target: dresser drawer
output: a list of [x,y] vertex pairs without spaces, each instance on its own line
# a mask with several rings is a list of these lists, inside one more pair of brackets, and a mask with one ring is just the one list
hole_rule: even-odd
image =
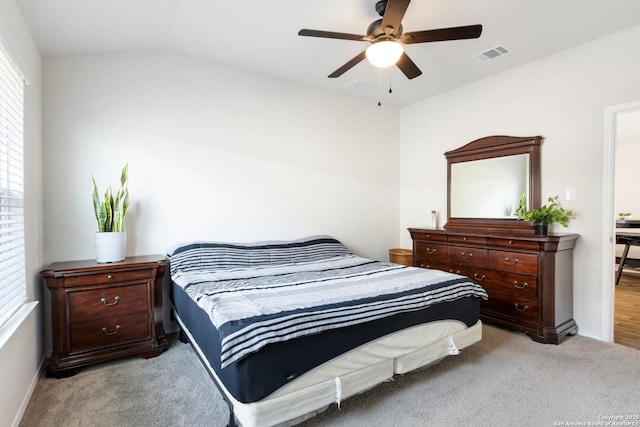
[[537,298],[537,277],[511,273],[507,273],[490,270],[480,270],[468,275],[469,277],[488,291],[497,291],[519,297],[524,297]]
[[486,246],[487,242],[486,238],[481,236],[463,235],[449,235],[448,238],[448,242],[453,243],[464,243],[478,245]]
[[503,248],[512,249],[531,250],[535,251],[540,250],[540,243],[536,241],[530,241],[515,239],[503,238],[499,238],[493,237],[488,240],[489,245]]
[[435,242],[446,242],[447,240],[447,234],[433,233],[426,231],[427,232],[422,232],[417,235],[417,237],[416,241],[418,242],[422,241]]
[[421,241],[416,243],[415,248],[415,257],[426,261],[427,262],[446,262],[448,258],[448,248],[446,245],[436,244]]
[[72,352],[76,352],[99,347],[109,346],[126,342],[145,339],[150,336],[148,314],[145,312],[122,316],[76,322],[71,322],[70,335]]
[[490,311],[502,317],[507,316],[523,321],[534,323],[538,321],[538,301],[535,299],[523,298],[497,292],[492,292],[488,290],[488,300],[481,301],[481,309]]
[[415,266],[418,267],[422,268],[440,270],[445,271],[449,271],[449,266],[447,263],[427,260],[419,258],[416,258],[416,262]]
[[74,286],[82,286],[115,283],[145,279],[150,279],[151,277],[149,268],[136,270],[100,272],[96,273],[65,277],[65,287]]
[[148,287],[147,283],[136,284],[123,286],[105,287],[97,289],[74,291],[69,291],[70,311],[70,317],[71,321],[94,318],[101,318],[113,316],[119,316],[131,313],[148,310]]
[[489,253],[489,266],[492,268],[508,272],[512,272],[536,275],[538,268],[538,254],[532,254],[491,250]]
[[451,263],[482,267],[487,266],[488,252],[486,249],[467,247],[450,246],[448,258]]

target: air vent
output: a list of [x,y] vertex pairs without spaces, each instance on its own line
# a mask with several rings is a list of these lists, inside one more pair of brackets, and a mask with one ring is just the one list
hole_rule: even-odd
[[495,47],[475,55],[472,57],[482,62],[487,62],[485,61],[493,60],[508,54],[512,52],[504,46],[500,45]]
[[356,92],[364,92],[376,87],[377,86],[373,83],[369,81],[361,79],[357,79],[349,83],[342,88]]

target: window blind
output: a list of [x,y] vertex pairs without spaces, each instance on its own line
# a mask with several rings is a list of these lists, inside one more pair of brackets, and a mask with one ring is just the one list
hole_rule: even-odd
[[4,324],[14,312],[18,310],[27,299],[26,286],[24,236],[24,197],[23,140],[24,82],[21,75],[11,61],[4,47],[0,41],[0,325]]

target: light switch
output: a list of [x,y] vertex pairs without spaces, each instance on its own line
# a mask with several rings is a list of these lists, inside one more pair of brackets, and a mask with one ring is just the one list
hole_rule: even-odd
[[565,194],[565,199],[569,201],[570,200],[575,200],[576,195],[576,191],[574,187],[566,187]]

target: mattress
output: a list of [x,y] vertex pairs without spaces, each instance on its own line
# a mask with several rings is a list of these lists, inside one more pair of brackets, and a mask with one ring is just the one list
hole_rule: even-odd
[[357,257],[338,241],[328,236],[314,236],[296,241],[262,242],[247,244],[204,242],[180,245],[168,253],[171,263],[171,298],[178,321],[229,404],[232,412],[244,426],[276,424],[307,416],[333,403],[374,386],[392,377],[432,363],[480,339],[479,307],[487,292],[466,277],[440,271],[415,268]]
[[193,300],[186,295],[183,288],[174,284],[171,288],[171,296],[175,311],[200,347],[207,361],[233,398],[240,402],[247,403],[261,400],[283,386],[323,363],[371,341],[402,329],[428,322],[447,320],[453,320],[462,327],[473,326],[479,318],[480,300],[475,297],[468,297],[419,311],[405,313],[363,324],[329,331],[267,346],[260,351],[247,356],[241,360],[224,368],[220,367],[220,339],[217,329],[213,327],[205,311],[199,308]]

